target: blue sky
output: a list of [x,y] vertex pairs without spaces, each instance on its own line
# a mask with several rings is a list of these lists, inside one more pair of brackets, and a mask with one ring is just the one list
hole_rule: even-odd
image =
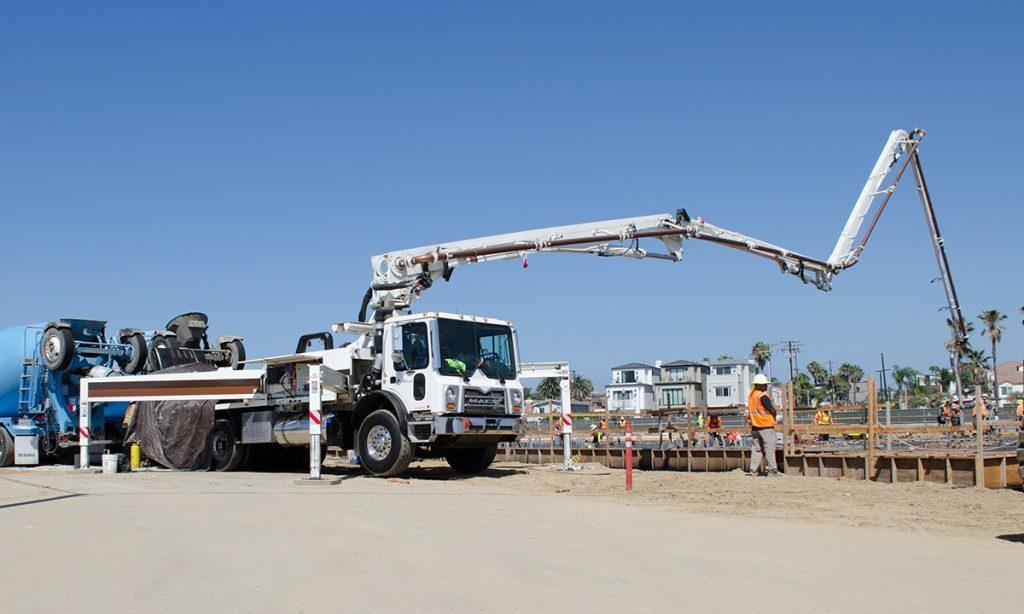
[[[1000,357],[1019,357],[1024,352],[1017,267],[1022,213],[1022,9],[1014,3],[727,3],[689,7],[679,3],[150,3],[34,3],[0,8],[0,243],[7,265],[1,271],[0,327],[61,317],[103,317],[117,326],[157,327],[182,310],[207,311],[215,332],[244,335],[251,356],[292,351],[296,336],[354,316],[370,276],[369,256],[388,250],[536,227],[687,209],[697,217],[813,255],[827,256],[890,129],[928,128],[923,157],[966,315],[993,307],[1010,315]],[[510,318],[518,325],[524,360],[567,359],[601,386],[618,362],[745,354],[755,340],[800,339],[807,360],[852,361],[876,370],[880,351],[890,363],[920,367],[944,363],[943,298],[919,203],[906,183],[896,195],[863,259],[825,294],[778,274],[774,264],[711,245],[688,243],[683,263],[536,255],[525,272],[516,261],[466,268],[425,296],[418,306]]]

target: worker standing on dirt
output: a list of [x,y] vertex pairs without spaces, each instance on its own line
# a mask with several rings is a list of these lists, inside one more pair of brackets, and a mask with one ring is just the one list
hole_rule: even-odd
[[[814,417],[814,424],[818,426],[828,426],[832,424],[832,418],[829,410],[825,408],[819,408]],[[831,436],[827,433],[823,433],[818,436],[819,441],[828,441]]]
[[[775,457],[776,441],[775,427],[776,423],[776,412],[770,397],[767,392],[769,381],[764,374],[758,373],[753,380],[753,388],[748,398],[749,419],[751,423],[752,448],[750,469],[748,475],[761,475],[778,476]],[[764,473],[760,473],[763,459],[765,468]]]
[[1024,399],[1018,400],[1015,412],[1015,415],[1018,421],[1024,422]]
[[719,431],[721,427],[721,419],[716,413],[710,413],[708,417],[707,424],[710,436],[709,443],[714,442],[718,445],[724,447],[724,441],[722,436]]

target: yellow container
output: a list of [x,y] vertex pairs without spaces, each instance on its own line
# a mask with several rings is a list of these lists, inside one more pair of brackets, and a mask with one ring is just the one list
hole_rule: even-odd
[[140,468],[141,464],[141,449],[138,443],[132,443],[130,449],[130,466],[132,470],[136,470]]

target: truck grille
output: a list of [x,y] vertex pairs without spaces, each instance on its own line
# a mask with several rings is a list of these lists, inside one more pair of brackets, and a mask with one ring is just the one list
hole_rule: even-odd
[[477,390],[466,390],[464,393],[463,406],[463,412],[469,414],[501,415],[506,413],[504,390],[491,391],[487,393]]

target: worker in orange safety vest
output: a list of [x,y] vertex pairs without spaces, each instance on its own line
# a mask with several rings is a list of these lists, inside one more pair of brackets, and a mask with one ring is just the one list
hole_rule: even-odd
[[[753,380],[753,388],[748,398],[748,406],[749,418],[751,424],[752,448],[750,469],[747,475],[761,475],[778,476],[775,451],[776,447],[776,436],[775,432],[776,418],[776,412],[771,399],[767,392],[769,381],[764,374],[758,373]],[[764,472],[761,471],[762,460],[764,464]]]

